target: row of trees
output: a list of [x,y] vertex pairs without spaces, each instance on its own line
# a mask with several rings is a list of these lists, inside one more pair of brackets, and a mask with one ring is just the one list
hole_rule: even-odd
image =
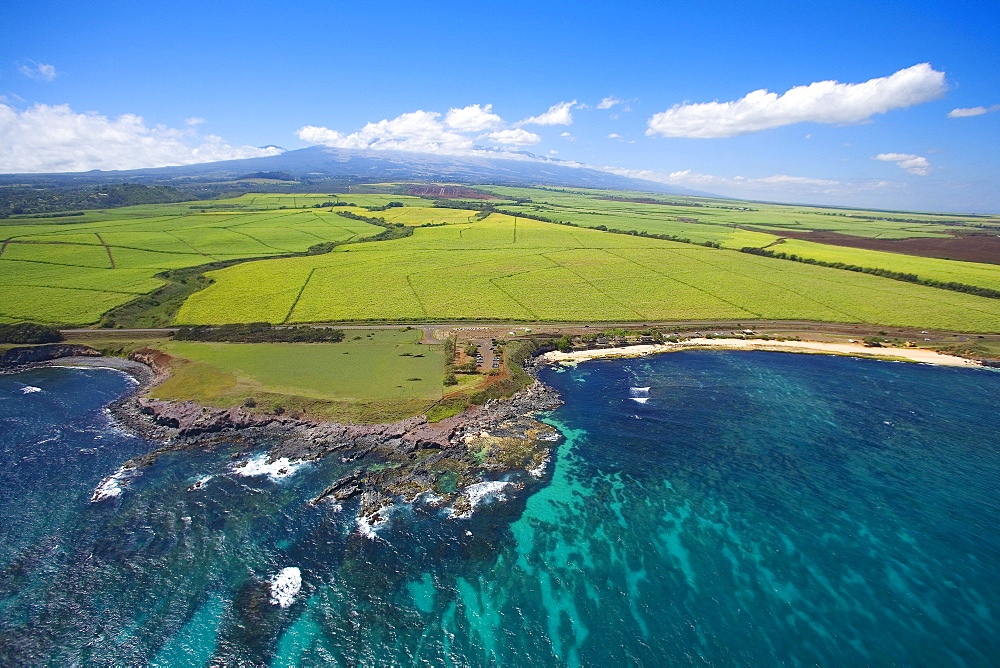
[[379,241],[383,241],[411,236],[414,228],[408,227],[401,223],[395,223],[389,222],[381,217],[372,217],[356,214],[350,211],[336,211],[337,215],[349,219],[367,223],[385,228],[385,232],[379,234],[353,243]]
[[118,185],[104,185],[86,189],[16,187],[0,189],[0,218],[6,218],[11,215],[34,214],[43,214],[73,210],[98,209],[148,204],[181,202],[195,200],[194,196],[169,186],[149,186],[131,183],[123,183]]
[[831,262],[754,247],[745,247],[739,250],[745,253],[827,267],[868,274],[905,282],[954,291],[995,299],[1000,299],[1000,291],[988,288],[951,281],[942,281],[934,279],[922,278],[913,273],[899,272],[880,268],[866,267],[840,262]]
[[302,326],[290,327],[276,327],[270,323],[258,322],[259,323],[230,324],[215,326],[188,326],[180,328],[174,335],[174,340],[189,341],[256,343],[265,342],[304,342],[308,343],[321,342],[338,342],[344,340],[344,332],[338,329]]
[[63,340],[63,336],[59,330],[53,327],[32,323],[18,323],[16,324],[0,324],[0,343],[27,344],[37,344],[58,342]]

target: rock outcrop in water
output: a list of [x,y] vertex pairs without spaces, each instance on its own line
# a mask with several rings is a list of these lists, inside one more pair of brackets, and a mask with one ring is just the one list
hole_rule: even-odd
[[44,344],[11,348],[0,354],[0,369],[7,371],[16,371],[25,365],[68,357],[87,356],[93,357],[100,356],[101,353],[86,345],[74,344]]

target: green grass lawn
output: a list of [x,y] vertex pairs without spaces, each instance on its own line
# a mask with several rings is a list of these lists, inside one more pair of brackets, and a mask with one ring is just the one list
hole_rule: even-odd
[[170,342],[158,347],[178,360],[171,377],[151,392],[154,398],[192,401],[222,407],[251,403],[259,410],[297,410],[318,416],[365,422],[380,422],[418,413],[441,398],[444,363],[442,346],[419,344],[421,330],[348,330],[345,342],[312,344],[276,343],[259,344]]

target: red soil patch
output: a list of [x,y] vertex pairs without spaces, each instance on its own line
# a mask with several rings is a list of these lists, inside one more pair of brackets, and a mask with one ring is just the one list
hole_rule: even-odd
[[[838,246],[893,252],[916,256],[974,262],[1000,264],[1000,234],[966,234],[956,233],[953,237],[939,238],[879,239],[860,237],[828,231],[814,231],[808,232],[776,230],[764,230],[748,227],[744,228],[785,237]],[[780,252],[780,244],[773,248]]]
[[491,194],[480,192],[469,188],[458,186],[416,186],[409,189],[408,194],[415,196],[429,197],[445,199],[471,199],[490,200],[499,198]]

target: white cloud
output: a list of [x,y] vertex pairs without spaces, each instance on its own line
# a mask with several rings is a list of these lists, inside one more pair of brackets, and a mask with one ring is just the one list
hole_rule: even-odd
[[403,114],[395,118],[367,124],[356,132],[346,133],[319,126],[304,126],[298,130],[297,136],[304,141],[333,147],[354,149],[395,150],[458,155],[477,155],[487,157],[511,157],[516,155],[507,149],[485,149],[475,145],[474,140],[483,139],[505,146],[527,146],[540,143],[543,139],[538,135],[518,127],[510,128],[499,115],[492,113],[492,106],[475,104],[459,109],[453,108],[445,115],[435,112],[422,110]]
[[612,134],[607,135],[607,138],[612,139],[619,139],[623,137],[619,134],[615,133],[610,133]]
[[916,175],[925,176],[930,173],[930,163],[927,158],[913,154],[895,153],[884,153],[873,156],[871,159],[881,161],[892,162],[908,173]]
[[218,136],[197,134],[194,130],[180,130],[159,125],[148,127],[141,116],[128,114],[112,118],[93,113],[84,114],[76,113],[67,105],[51,105],[37,104],[23,111],[0,103],[0,173],[84,171],[93,169],[114,170],[189,164],[278,154],[282,150],[274,148],[264,149],[247,146],[231,146]]
[[198,117],[192,117],[185,119],[184,123],[188,126],[196,126],[205,123],[206,119]]
[[947,118],[961,118],[978,116],[1000,110],[1000,104],[999,104],[988,107],[980,106],[969,108],[955,108],[947,114]]
[[356,133],[344,134],[324,127],[304,126],[296,134],[305,141],[334,147],[345,148],[410,151],[436,153],[465,153],[473,150],[473,139],[450,129],[440,121],[441,113],[419,110],[414,112],[405,113],[393,119],[384,119],[376,123],[369,123]]
[[946,90],[944,73],[935,70],[926,62],[899,71],[887,77],[877,78],[859,84],[846,84],[830,80],[792,88],[781,95],[762,89],[753,91],[737,101],[679,104],[666,111],[653,115],[648,122],[647,135],[659,135],[668,137],[709,138],[737,136],[801,122],[840,124],[861,122],[876,114],[920,104],[943,96]]
[[570,102],[561,102],[552,106],[545,112],[537,116],[527,118],[519,122],[518,125],[532,124],[548,126],[551,125],[571,125],[573,121],[571,110],[577,103],[577,99]]
[[37,62],[33,60],[28,60],[18,65],[18,69],[23,75],[33,79],[44,81],[52,81],[58,74],[55,67],[51,65]]
[[503,119],[498,115],[492,113],[492,105],[488,104],[481,107],[478,103],[460,109],[451,107],[446,115],[445,124],[452,129],[462,132],[482,132],[504,126]]
[[596,107],[598,109],[609,109],[614,106],[623,102],[624,101],[613,96],[609,96],[604,98]]
[[516,129],[511,129],[494,132],[489,134],[488,138],[493,141],[501,144],[527,146],[541,143],[542,138],[538,135],[522,129],[518,128]]

